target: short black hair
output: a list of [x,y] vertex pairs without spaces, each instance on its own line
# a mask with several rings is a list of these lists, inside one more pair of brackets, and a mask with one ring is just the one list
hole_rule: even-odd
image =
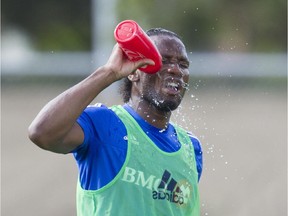
[[147,29],[146,34],[150,37],[156,35],[165,35],[175,37],[181,40],[181,38],[176,33],[166,29],[160,28],[152,28],[148,30]]
[[[127,103],[130,99],[131,95],[132,83],[128,78],[129,77],[127,77],[123,79],[121,85],[120,83],[119,93],[122,95],[122,99],[124,103]],[[163,28],[152,28],[148,30],[147,29],[146,33],[149,37],[153,36],[162,35],[166,35],[168,36],[175,37],[181,40],[181,39],[176,33],[169,30],[167,30]]]

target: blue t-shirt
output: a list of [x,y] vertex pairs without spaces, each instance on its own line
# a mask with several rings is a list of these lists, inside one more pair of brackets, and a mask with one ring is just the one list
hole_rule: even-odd
[[[123,123],[119,118],[112,110],[101,104],[95,104],[97,105],[87,107],[78,119],[77,121],[83,130],[84,134],[84,140],[82,144],[72,152],[77,162],[79,171],[79,178],[82,188],[88,190],[96,190],[106,185],[117,175],[125,161],[128,141],[127,140],[127,132]],[[124,105],[124,107],[140,126],[154,143],[162,150],[168,152],[175,152],[180,148],[180,144],[177,138],[174,127],[170,124],[166,130],[161,130],[149,124],[143,119],[128,105]],[[189,132],[188,134],[194,146],[198,175],[198,179],[199,181],[202,171],[202,152],[199,140]]]

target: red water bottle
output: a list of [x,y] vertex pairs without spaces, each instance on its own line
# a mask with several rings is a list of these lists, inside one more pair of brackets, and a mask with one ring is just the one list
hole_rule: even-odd
[[115,29],[114,34],[115,40],[118,42],[119,46],[131,61],[136,61],[145,58],[152,59],[155,63],[155,65],[148,65],[144,67],[139,68],[141,71],[152,74],[158,72],[162,65],[162,58],[159,52],[156,47],[152,41],[149,37],[135,21],[131,20],[125,20],[118,24]]

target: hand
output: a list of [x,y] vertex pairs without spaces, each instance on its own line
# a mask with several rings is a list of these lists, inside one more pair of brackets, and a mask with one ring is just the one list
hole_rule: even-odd
[[121,48],[116,44],[113,49],[111,54],[105,66],[107,68],[108,68],[114,73],[117,80],[127,76],[137,70],[137,69],[146,65],[153,65],[155,64],[153,60],[149,59],[142,59],[138,61],[130,61],[125,55]]

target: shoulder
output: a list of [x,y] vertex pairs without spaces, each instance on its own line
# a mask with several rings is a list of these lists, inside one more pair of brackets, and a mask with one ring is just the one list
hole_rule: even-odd
[[100,103],[95,103],[97,104],[87,106],[83,112],[80,116],[78,120],[79,121],[83,120],[91,123],[93,124],[98,123],[104,124],[114,120],[119,120],[118,116],[116,115],[114,111],[109,108],[105,105]]
[[110,108],[105,105],[98,103],[94,105],[89,105],[83,112],[77,120],[78,123],[82,128],[84,132],[84,137],[87,139],[95,141],[95,139],[105,143],[105,140],[110,137],[114,134],[115,136],[115,133],[120,131],[121,134],[126,131],[125,126],[121,120],[115,112]]
[[202,149],[200,140],[192,133],[191,132],[187,132],[188,135],[193,145],[194,149],[196,155],[202,155]]
[[84,111],[84,113],[86,113],[90,115],[97,114],[102,113],[100,114],[110,113],[112,112],[107,106],[101,103],[97,103],[93,105],[88,105]]
[[193,144],[193,145],[197,145],[197,146],[201,147],[201,144],[199,139],[197,138],[199,137],[197,137],[192,133],[188,131],[187,133],[189,137]]
[[117,132],[124,133],[125,129],[123,124],[119,118],[111,109],[106,106],[102,104],[98,104],[88,106],[79,117],[77,121],[84,133],[84,142],[82,143],[82,147],[88,146],[92,143],[103,144],[105,140],[111,139],[111,134],[115,134]]
[[199,181],[202,174],[203,160],[203,156],[202,149],[200,141],[195,135],[190,132],[187,132],[188,135],[192,143],[194,150],[195,154],[195,158],[197,166],[198,176],[198,181]]
[[122,122],[116,113],[110,108],[105,105],[100,103],[95,103],[97,104],[87,106],[87,107],[79,117],[77,121],[82,127],[86,125],[89,127],[97,130],[102,128],[104,129],[108,129],[112,127],[114,127],[114,125],[123,124]]
[[200,149],[201,151],[201,145],[200,141],[192,132],[188,131],[182,127],[178,125],[174,124],[172,124],[172,126],[184,135],[186,136],[187,134],[192,143],[195,150],[196,152],[196,149]]

